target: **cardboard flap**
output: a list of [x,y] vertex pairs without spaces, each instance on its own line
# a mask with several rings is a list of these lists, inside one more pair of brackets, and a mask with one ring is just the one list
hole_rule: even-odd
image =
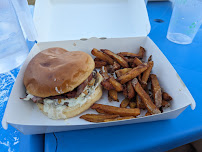
[[40,42],[56,41],[67,40],[77,40],[83,38],[87,39],[93,37],[117,38],[126,37],[136,37],[147,36],[150,31],[150,25],[146,8],[144,0],[80,0],[37,0],[35,6],[34,16],[34,20],[38,35],[37,41]]

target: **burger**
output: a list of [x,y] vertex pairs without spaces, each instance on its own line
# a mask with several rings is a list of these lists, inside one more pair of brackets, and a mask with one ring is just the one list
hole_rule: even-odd
[[45,115],[52,119],[65,119],[76,116],[85,111],[94,103],[101,98],[102,94],[102,88],[100,84],[102,80],[102,76],[94,70],[95,66],[94,61],[91,56],[84,52],[80,51],[74,51],[70,52],[62,48],[50,48],[42,51],[32,58],[27,67],[25,71],[23,80],[27,95],[23,100],[32,100]]

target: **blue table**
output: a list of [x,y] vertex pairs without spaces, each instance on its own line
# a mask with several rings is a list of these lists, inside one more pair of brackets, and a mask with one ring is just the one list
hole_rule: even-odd
[[[190,142],[202,138],[202,112],[201,91],[202,85],[201,81],[202,75],[202,61],[201,63],[202,55],[202,42],[202,29],[200,29],[192,44],[188,45],[179,45],[171,42],[166,39],[166,34],[172,10],[171,2],[148,2],[148,12],[152,29],[149,35],[152,40],[156,43],[174,67],[192,94],[196,102],[196,108],[193,112],[189,106],[177,119],[154,122],[111,127],[83,130],[46,134],[45,137],[45,152],[59,152],[66,151],[70,152],[81,151],[93,152],[104,151],[116,152],[137,151],[148,151],[152,152],[161,151],[165,151]],[[154,19],[161,19],[165,22],[159,23],[154,21]]]
[[[0,124],[0,152],[8,152],[6,151],[13,152],[19,152],[17,151],[24,152],[42,152],[44,149],[44,135],[34,135],[30,136],[21,134],[21,133],[11,126],[9,124],[8,130],[4,130]],[[0,120],[2,120],[3,116],[6,106],[7,101],[10,94],[16,78],[18,73],[20,69],[20,67],[19,67],[15,69],[14,69],[9,72],[2,74],[0,74]],[[35,42],[31,42],[27,41],[27,44],[30,51],[33,46]],[[34,8],[35,7],[31,6],[30,7],[32,13],[33,15],[33,10]]]

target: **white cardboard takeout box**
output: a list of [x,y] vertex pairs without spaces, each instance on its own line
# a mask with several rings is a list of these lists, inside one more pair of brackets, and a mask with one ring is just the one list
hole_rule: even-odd
[[[163,120],[176,118],[180,113],[190,105],[193,110],[195,107],[195,101],[188,90],[172,66],[163,54],[151,39],[147,36],[150,30],[150,26],[144,0],[99,0],[95,1],[91,0],[38,0],[36,2],[34,19],[38,33],[38,43],[34,45],[19,73],[10,96],[2,122],[2,125],[6,130],[9,124],[25,134],[37,134],[73,130],[119,125],[136,123]],[[115,122],[93,123],[80,119],[79,116],[65,120],[52,120],[45,116],[32,101],[22,101],[20,98],[25,96],[25,88],[23,84],[23,78],[24,72],[30,60],[39,52],[47,48],[54,47],[61,47],[71,51],[81,50],[90,54],[93,47],[99,49],[106,48],[115,52],[116,53],[123,51],[125,51],[137,53],[141,45],[146,49],[146,60],[151,54],[154,62],[154,66],[152,72],[158,76],[161,87],[173,97],[173,101],[171,101],[171,107],[164,110],[164,113],[145,117],[141,117],[146,111],[141,112],[141,116],[137,118],[129,120],[124,120]],[[121,102],[108,102],[107,93],[105,90],[101,99],[96,103],[119,106]],[[95,110],[90,109],[81,114],[96,113]],[[88,40],[76,40],[74,39],[86,38]],[[124,97],[119,95],[120,101]]]

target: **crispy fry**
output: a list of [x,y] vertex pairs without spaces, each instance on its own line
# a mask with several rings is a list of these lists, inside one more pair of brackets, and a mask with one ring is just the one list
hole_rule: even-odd
[[121,55],[125,57],[139,57],[139,55],[134,53],[128,52],[121,52],[117,54],[120,55]]
[[128,63],[121,57],[118,55],[109,50],[105,49],[100,50],[118,62],[121,66],[125,68],[129,67]]
[[150,55],[148,59],[148,63],[150,61],[152,61],[152,55]]
[[104,122],[105,119],[116,118],[120,117],[118,116],[120,115],[112,115],[98,114],[87,114],[80,116],[80,118],[90,122]]
[[126,98],[121,102],[120,107],[122,108],[126,108],[129,104],[130,100],[127,98]]
[[123,75],[119,77],[118,78],[117,80],[122,84],[123,84],[131,80],[139,75],[147,69],[148,65],[146,64],[142,64],[134,68],[130,71]]
[[115,71],[121,68],[121,66],[116,62],[114,62],[113,67],[114,72]]
[[115,72],[113,66],[114,65],[108,65],[106,66],[108,73],[110,73],[111,74]]
[[162,107],[166,107],[164,108],[170,107],[170,102],[163,100],[162,101]]
[[132,81],[132,84],[135,90],[140,97],[141,99],[144,103],[147,109],[150,113],[155,114],[161,113],[160,111],[156,106],[151,100],[149,96],[141,86],[137,79],[138,78],[134,78]]
[[101,68],[102,66],[106,66],[107,64],[107,62],[103,61],[95,61],[95,68]]
[[103,110],[97,109],[96,110],[97,112],[101,114],[106,114]]
[[146,107],[144,103],[142,101],[139,95],[136,95],[137,108],[142,109],[146,109]]
[[138,54],[139,58],[143,58],[145,53],[145,49],[144,48],[140,46],[140,49]]
[[144,115],[147,116],[152,115],[148,110],[147,113]]
[[112,84],[107,80],[105,80],[101,82],[101,85],[107,90],[113,90],[114,88]]
[[132,68],[123,68],[125,69],[116,70],[115,73],[117,77],[119,77],[123,75],[132,70]]
[[136,104],[137,105],[135,101],[130,101],[129,106],[131,108],[136,108]]
[[97,58],[95,58],[94,61],[103,61],[101,59]]
[[90,108],[95,109],[100,109],[109,114],[111,114],[123,116],[136,116],[140,114],[140,109],[138,108],[129,109],[127,108],[121,108],[107,105],[97,104],[92,104],[94,105]]
[[110,76],[109,81],[113,86],[117,92],[119,92],[123,90],[123,86],[118,82],[113,78],[115,77],[111,77]]
[[110,98],[114,101],[118,101],[119,102],[118,98],[118,94],[116,90],[109,90],[108,92],[108,96],[110,96]]
[[145,49],[142,47],[141,46],[139,51],[138,54],[133,53],[129,52],[121,52],[117,54],[119,55],[123,55],[125,57],[134,57],[143,58],[145,53]]
[[125,97],[126,99],[128,97],[128,93],[126,84],[123,84],[123,94]]
[[127,88],[127,96],[130,100],[131,99],[135,96],[135,92],[133,86],[132,87],[132,82],[131,81],[127,82],[127,86],[126,84]]
[[126,117],[121,117],[108,119],[105,119],[104,122],[117,121],[129,119],[131,119],[136,118],[132,116],[128,116]]
[[105,66],[102,66],[101,70],[100,68],[100,73],[102,76],[104,80],[110,79],[109,78],[109,77],[107,69]]
[[102,60],[105,61],[110,64],[113,65],[114,61],[114,60],[107,55],[98,50],[94,48],[93,49],[91,52],[93,55]]
[[133,61],[133,64],[136,66],[143,64],[141,60],[139,58],[135,57]]
[[155,104],[158,108],[161,107],[162,101],[162,95],[161,88],[158,81],[157,76],[153,74],[150,75],[151,81],[151,85],[154,101]]
[[166,101],[171,101],[172,99],[172,98],[168,93],[164,92],[162,94],[162,99]]
[[148,66],[147,70],[144,71],[142,76],[141,83],[145,85],[147,85],[147,82],[151,71],[153,66],[153,61],[149,61],[148,64],[149,68]]

